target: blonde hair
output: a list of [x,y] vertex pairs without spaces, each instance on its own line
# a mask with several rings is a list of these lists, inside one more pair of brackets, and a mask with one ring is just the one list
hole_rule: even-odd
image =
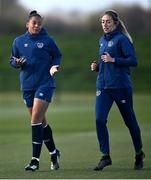
[[101,18],[99,19],[101,19],[103,15],[108,15],[110,16],[117,25],[120,31],[127,36],[131,43],[133,43],[132,37],[131,36],[127,30],[127,27],[126,29],[125,25],[122,20],[121,21],[116,11],[112,10],[108,10],[107,12],[106,10],[102,16],[101,14]]

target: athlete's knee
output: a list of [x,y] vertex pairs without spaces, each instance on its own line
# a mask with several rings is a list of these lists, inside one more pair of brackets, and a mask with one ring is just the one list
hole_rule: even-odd
[[36,123],[42,123],[43,121],[44,116],[41,112],[37,111],[33,111],[32,113],[31,120],[32,124],[33,122]]
[[140,128],[137,122],[138,121],[126,121],[125,123],[129,130],[135,134],[140,134]]
[[45,127],[48,125],[47,122],[46,118],[44,117],[42,121],[42,126]]
[[99,127],[105,127],[107,122],[106,119],[102,118],[96,118],[96,125]]

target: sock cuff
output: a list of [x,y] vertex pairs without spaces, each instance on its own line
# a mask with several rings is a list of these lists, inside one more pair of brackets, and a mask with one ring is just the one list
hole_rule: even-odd
[[41,123],[37,123],[35,124],[31,124],[31,126],[39,126],[43,124]]
[[39,158],[33,157],[32,156],[32,160],[36,159],[39,163]]
[[48,153],[50,153],[50,155],[52,155],[56,153],[56,149],[53,151]]
[[102,153],[102,156],[109,156],[109,153]]

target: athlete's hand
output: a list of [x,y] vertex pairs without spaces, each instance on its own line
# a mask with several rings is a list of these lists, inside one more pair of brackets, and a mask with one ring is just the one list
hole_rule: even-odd
[[51,67],[50,72],[51,76],[53,76],[57,71],[58,73],[59,66],[57,65],[55,65]]
[[16,64],[18,65],[22,65],[26,62],[26,58],[24,57],[19,58],[13,57],[15,61]]
[[98,66],[97,62],[95,61],[94,60],[91,64],[91,71],[96,71]]
[[113,62],[111,63],[115,62],[115,59],[111,57],[109,53],[107,52],[105,52],[101,57],[101,60],[102,58],[103,62],[108,63],[109,62]]

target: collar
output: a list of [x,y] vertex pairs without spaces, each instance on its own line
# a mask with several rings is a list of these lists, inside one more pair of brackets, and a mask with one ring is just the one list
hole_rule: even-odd
[[117,28],[111,32],[104,34],[104,38],[108,41],[112,39],[113,37],[114,36],[119,33],[120,33],[119,29]]
[[31,34],[28,30],[25,34],[25,35],[32,39],[34,39],[38,38],[43,35],[46,35],[47,33],[45,29],[43,27],[38,34]]

